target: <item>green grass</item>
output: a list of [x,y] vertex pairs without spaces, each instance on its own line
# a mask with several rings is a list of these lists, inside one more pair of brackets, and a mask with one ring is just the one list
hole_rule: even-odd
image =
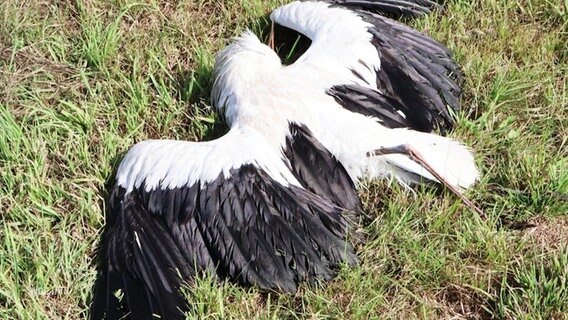
[[[373,221],[364,228],[368,241],[357,248],[362,258],[360,267],[342,270],[337,280],[321,286],[303,288],[295,295],[265,295],[257,291],[203,279],[188,288],[188,297],[196,307],[190,318],[229,319],[294,319],[457,318],[568,319],[568,1],[564,0],[448,0],[446,11],[415,22],[415,26],[451,47],[465,72],[464,111],[452,136],[472,147],[484,178],[469,194],[488,215],[483,219],[468,210],[451,194],[420,189],[415,196],[383,181],[363,186],[360,194]],[[95,275],[93,256],[103,225],[105,186],[122,155],[135,142],[150,138],[205,140],[221,134],[224,128],[208,104],[209,80],[215,52],[246,27],[262,25],[257,18],[276,6],[278,1],[229,1],[222,5],[214,1],[159,1],[103,0],[34,1],[5,0],[0,3],[0,224],[0,319],[70,319],[85,318]]]

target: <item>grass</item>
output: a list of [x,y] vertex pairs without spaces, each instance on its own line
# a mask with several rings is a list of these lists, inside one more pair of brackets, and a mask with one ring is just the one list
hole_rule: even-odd
[[[484,178],[469,194],[489,216],[484,220],[468,210],[449,194],[438,195],[430,190],[419,190],[415,196],[385,182],[366,183],[360,192],[373,221],[365,227],[367,242],[358,246],[362,262],[358,268],[342,270],[337,280],[319,287],[303,287],[296,295],[265,295],[253,290],[201,279],[186,291],[196,308],[189,318],[228,319],[294,319],[457,318],[568,319],[568,1],[562,0],[448,0],[446,11],[412,23],[453,49],[465,73],[463,112],[452,136],[473,147]],[[215,52],[246,27],[261,24],[257,18],[276,6],[278,1],[169,1],[95,0],[24,1],[6,0],[0,2],[0,212],[0,319],[73,319],[86,317],[94,275],[93,255],[103,224],[105,186],[122,155],[133,143],[150,137],[194,140],[211,139],[225,130],[208,104],[209,80]]]

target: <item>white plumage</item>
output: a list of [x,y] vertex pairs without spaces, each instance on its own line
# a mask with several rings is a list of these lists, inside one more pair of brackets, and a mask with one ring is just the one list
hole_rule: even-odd
[[117,185],[125,188],[127,192],[143,187],[145,191],[149,192],[158,188],[167,189],[179,188],[199,182],[203,185],[209,183],[218,178],[221,173],[225,177],[229,177],[231,169],[237,169],[246,164],[250,164],[267,172],[271,178],[285,186],[290,184],[298,186],[300,185],[292,174],[280,155],[280,147],[271,147],[265,139],[253,128],[243,126],[233,128],[224,136],[216,140],[205,142],[195,142],[168,140],[149,140],[140,142],[131,148],[122,161],[118,168],[116,177]]
[[[463,189],[470,187],[479,176],[472,154],[465,146],[449,138],[405,128],[389,128],[383,125],[381,119],[350,111],[340,104],[329,92],[333,87],[349,85],[360,87],[382,95],[381,88],[377,88],[377,76],[382,72],[380,55],[371,41],[373,37],[369,30],[374,26],[363,20],[361,13],[320,2],[294,2],[272,11],[271,18],[274,22],[302,33],[312,40],[311,47],[294,63],[285,67],[275,52],[265,45],[249,30],[218,54],[214,70],[215,78],[211,102],[223,113],[229,123],[251,120],[250,124],[277,142],[283,138],[283,132],[276,123],[283,118],[306,125],[318,140],[338,158],[353,179],[393,176],[404,184],[420,183],[422,179],[437,181],[427,170],[404,155],[396,154],[368,157],[367,153],[377,149],[394,147],[405,144],[420,152],[428,163],[453,186]],[[403,37],[405,31],[412,30],[393,22]],[[397,110],[398,114],[406,118],[405,111]]]
[[[312,40],[310,48],[292,65],[288,67],[291,76],[308,76],[311,84],[316,85],[319,90],[326,90],[337,84],[356,84],[375,89],[374,83],[376,78],[375,70],[380,70],[380,59],[375,48],[370,43],[372,35],[365,31],[373,26],[351,11],[340,7],[333,7],[324,2],[301,2],[297,1],[275,9],[270,16],[271,20],[285,27],[298,31]],[[363,79],[353,78],[353,69]]]
[[[118,167],[114,186],[110,194],[106,227],[99,254],[102,264],[95,288],[91,319],[121,319],[128,314],[135,320],[157,314],[166,319],[183,319],[182,312],[189,307],[179,289],[182,283],[206,272],[220,278],[269,290],[295,291],[299,282],[332,279],[339,264],[356,264],[357,258],[347,239],[349,227],[347,217],[362,210],[354,185],[344,168],[313,136],[305,126],[287,118],[288,112],[278,108],[258,109],[259,100],[251,100],[223,91],[230,128],[229,132],[216,140],[205,142],[154,140],[140,142],[130,149]],[[238,92],[245,92],[250,84],[263,79],[240,81],[251,74],[226,73],[235,83],[244,85]],[[225,56],[229,64],[238,65],[240,54]],[[250,56],[259,54],[254,50],[240,52]],[[122,299],[113,294],[119,289],[125,294]],[[266,68],[260,60],[257,66]]]

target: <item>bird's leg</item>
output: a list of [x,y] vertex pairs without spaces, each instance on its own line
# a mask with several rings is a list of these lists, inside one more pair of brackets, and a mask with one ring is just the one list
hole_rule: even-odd
[[274,27],[274,23],[275,22],[271,21],[271,30],[269,36],[269,41],[268,39],[269,44],[268,44],[271,49],[274,50],[275,48],[275,44]]
[[486,217],[483,211],[463,195],[458,189],[458,188],[450,183],[429,164],[424,158],[419,151],[415,149],[411,146],[407,144],[403,144],[398,146],[390,147],[383,147],[367,153],[367,157],[394,154],[401,154],[406,155],[413,161],[419,164],[437,179],[446,187],[455,194],[469,207],[480,215],[480,217],[484,218]]

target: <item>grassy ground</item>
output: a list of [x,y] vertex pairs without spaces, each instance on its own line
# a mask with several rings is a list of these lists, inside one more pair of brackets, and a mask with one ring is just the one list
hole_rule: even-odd
[[[469,195],[486,211],[487,219],[465,209],[453,196],[421,189],[415,196],[387,183],[366,184],[360,193],[370,214],[377,218],[365,228],[369,240],[358,248],[362,258],[361,267],[342,271],[337,280],[317,288],[303,288],[295,295],[265,295],[253,290],[201,280],[187,292],[196,309],[190,318],[287,319],[455,318],[568,319],[568,2],[564,0],[449,0],[446,12],[416,22],[415,26],[451,47],[465,71],[464,113],[452,135],[473,147],[484,178]],[[124,152],[137,141],[152,138],[202,140],[223,129],[206,101],[214,53],[233,36],[276,5],[256,0],[227,1],[223,6],[214,1],[171,1],[95,0],[5,0],[0,2],[0,261],[0,319],[73,319],[85,317],[94,277],[93,254],[102,227],[106,183]]]

